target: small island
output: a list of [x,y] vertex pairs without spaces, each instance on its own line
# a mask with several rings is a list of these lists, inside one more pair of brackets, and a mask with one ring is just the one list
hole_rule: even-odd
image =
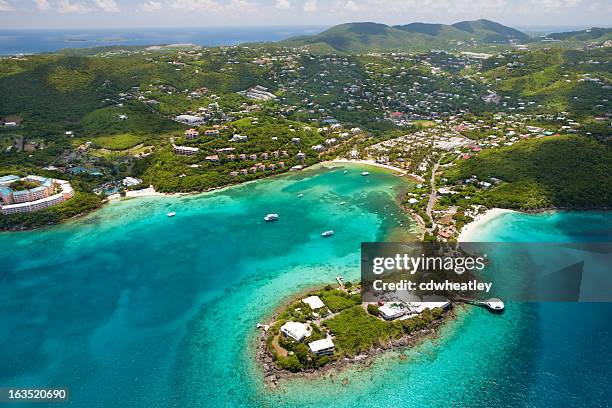
[[262,330],[259,340],[257,357],[264,367],[266,382],[274,387],[280,378],[317,375],[330,369],[340,369],[352,363],[367,362],[375,355],[392,348],[415,345],[424,336],[433,334],[447,316],[452,314],[451,302],[415,302],[411,303],[381,302],[374,303],[362,302],[359,285],[353,285],[338,278],[339,285],[310,290],[294,298],[276,314],[269,324],[258,325]]

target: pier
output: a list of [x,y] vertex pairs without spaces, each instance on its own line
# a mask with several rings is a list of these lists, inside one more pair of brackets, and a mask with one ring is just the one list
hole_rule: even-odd
[[495,312],[499,312],[503,311],[505,307],[504,303],[501,299],[497,298],[491,298],[485,301],[474,300],[474,299],[459,298],[456,300],[462,302],[467,303],[478,306],[487,307],[490,311]]

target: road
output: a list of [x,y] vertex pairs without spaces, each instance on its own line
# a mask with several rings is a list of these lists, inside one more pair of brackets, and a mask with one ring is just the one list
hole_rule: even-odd
[[431,175],[430,182],[431,191],[428,203],[426,209],[426,213],[431,219],[433,207],[434,206],[437,194],[437,190],[435,186],[435,175],[440,164],[440,160],[439,160],[434,164]]

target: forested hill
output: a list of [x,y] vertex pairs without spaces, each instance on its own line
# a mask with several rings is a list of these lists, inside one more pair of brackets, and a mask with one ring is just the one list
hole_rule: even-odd
[[372,50],[413,50],[438,48],[445,49],[465,43],[508,43],[514,40],[521,42],[531,40],[528,35],[517,30],[489,20],[482,19],[474,21],[463,21],[452,25],[419,23],[391,26],[370,22],[362,22],[342,24],[331,28],[317,35],[296,37],[280,43],[289,46],[298,46],[309,45],[345,52]]

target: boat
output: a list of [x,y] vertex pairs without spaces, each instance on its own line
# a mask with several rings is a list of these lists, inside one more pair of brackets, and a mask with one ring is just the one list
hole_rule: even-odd
[[365,171],[360,174],[363,176],[368,176],[370,173],[366,171]]
[[275,221],[279,219],[279,218],[278,214],[272,213],[274,214],[267,214],[264,218],[264,220],[269,222],[270,221]]
[[301,193],[297,196],[300,198],[304,196],[303,195],[305,194]]
[[334,231],[333,230],[329,230],[324,232],[320,235],[323,237],[329,237],[333,235],[334,235]]
[[340,203],[340,205],[343,205],[347,203],[343,201],[343,202]]
[[176,214],[176,212],[170,212],[166,214],[168,215],[166,216],[170,217],[174,217]]
[[348,172],[348,170],[346,170],[342,173],[345,174],[349,173]]

